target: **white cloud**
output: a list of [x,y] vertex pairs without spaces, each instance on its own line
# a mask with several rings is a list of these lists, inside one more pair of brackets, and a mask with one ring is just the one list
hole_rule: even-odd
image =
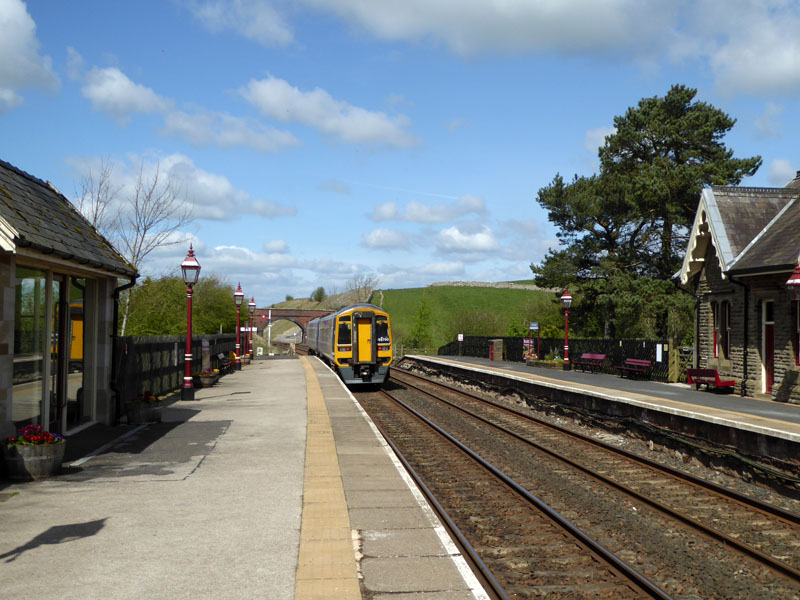
[[764,113],[755,119],[755,125],[759,138],[777,137],[781,136],[780,132],[781,124],[776,120],[783,111],[783,107],[778,105],[773,102],[767,102]]
[[230,30],[239,34],[246,38],[265,46],[282,46],[293,42],[293,33],[285,20],[270,3],[264,0],[195,0],[188,4],[189,11],[212,33],[218,33]]
[[262,250],[267,253],[289,253],[289,246],[285,240],[270,240],[272,241],[265,242],[262,246]]
[[118,69],[114,67],[102,68],[94,67],[86,74],[82,92],[85,97],[90,100],[94,108],[109,115],[122,123],[127,123],[132,113],[163,113],[171,107],[172,102],[154,92],[151,88],[135,83]]
[[601,3],[591,0],[551,0],[536,2],[528,0],[505,0],[501,2],[488,2],[484,0],[453,0],[432,2],[428,0],[370,0],[303,0],[307,4],[334,13],[347,20],[356,23],[380,39],[417,41],[427,39],[444,44],[457,54],[469,56],[484,52],[523,52],[539,50],[554,50],[568,53],[615,50],[633,46],[648,47],[653,39],[665,35],[662,31],[672,21],[674,10],[668,3],[633,0],[609,0]]
[[773,186],[780,187],[784,186],[796,176],[796,170],[788,159],[773,159],[769,166],[769,181]]
[[0,69],[0,115],[9,110],[23,104],[23,98],[18,91],[33,87],[39,87],[47,89],[56,89],[59,85],[59,81],[52,69],[52,62],[49,56],[40,56],[39,51],[40,44],[36,36],[36,24],[28,13],[26,5],[20,0],[4,0],[0,5]]
[[[218,220],[233,220],[244,214],[272,219],[297,215],[296,207],[253,198],[246,192],[235,187],[227,177],[198,168],[190,158],[179,153],[159,157],[131,155],[120,161],[112,161],[111,188],[119,189],[116,210],[123,211],[135,188],[137,178],[141,174],[144,182],[151,182],[156,174],[165,185],[169,183],[173,191],[185,199],[195,219]],[[68,161],[82,179],[91,172],[96,176],[100,172],[101,158],[73,158]]]
[[401,231],[378,228],[362,235],[363,242],[366,247],[376,249],[405,249],[409,247],[408,235]]
[[85,62],[82,56],[72,47],[67,47],[67,67],[68,77],[74,81],[79,81],[83,78],[83,74],[85,66]]
[[281,79],[270,76],[261,80],[251,79],[247,86],[240,89],[238,93],[266,116],[284,122],[297,122],[316,129],[325,134],[347,143],[399,147],[408,147],[415,143],[415,138],[405,130],[410,124],[409,118],[401,115],[391,117],[382,112],[369,111],[335,99],[323,89],[317,88],[309,92],[304,92]]
[[288,147],[299,146],[300,142],[291,133],[275,129],[252,119],[245,119],[224,114],[202,111],[192,114],[180,111],[173,111],[164,116],[164,131],[168,134],[174,134],[187,140],[195,146],[216,145],[222,147],[233,147],[237,146],[248,147],[266,153],[274,153]]
[[345,183],[340,181],[334,180],[327,180],[320,185],[319,189],[327,191],[330,191],[344,195],[350,195],[351,193],[350,187]]
[[457,224],[439,232],[435,240],[436,247],[440,252],[447,253],[466,253],[470,254],[490,252],[496,250],[499,246],[491,230],[484,224],[479,230],[473,232],[461,230]]
[[393,202],[377,204],[368,216],[372,220],[378,222],[395,220],[422,223],[442,223],[462,217],[469,214],[485,214],[486,210],[484,198],[472,195],[465,195],[451,203],[442,203],[431,206],[415,201],[409,202],[404,208],[400,208]]

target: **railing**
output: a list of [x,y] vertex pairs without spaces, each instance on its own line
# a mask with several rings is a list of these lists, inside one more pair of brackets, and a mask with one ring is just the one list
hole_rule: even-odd
[[[622,364],[626,358],[650,360],[653,366],[649,377],[656,381],[669,381],[669,358],[666,349],[667,340],[623,340],[571,338],[569,340],[569,357],[575,361],[584,353],[607,354],[602,367],[598,367],[595,371],[614,374],[618,372],[614,367]],[[503,356],[494,356],[495,360],[505,360],[515,362],[524,362],[523,353],[528,338],[512,337],[499,337],[465,336],[462,342],[454,341],[438,349],[438,355],[457,355],[490,358],[491,345],[494,340],[502,340]],[[538,339],[532,338],[533,351],[537,351],[537,342],[540,346],[539,354],[541,357],[553,355],[563,358],[564,350],[564,338],[542,338]]]
[[[114,386],[119,393],[121,402],[125,402],[148,390],[158,396],[182,387],[184,371],[185,336],[127,336],[115,338],[115,348],[116,364]],[[217,368],[217,354],[235,351],[235,334],[218,334],[216,335],[198,335],[192,337],[192,354],[193,372],[199,372],[202,367],[202,339],[208,339],[212,368]]]

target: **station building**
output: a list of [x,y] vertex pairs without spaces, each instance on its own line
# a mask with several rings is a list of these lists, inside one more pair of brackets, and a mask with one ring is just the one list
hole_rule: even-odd
[[679,277],[679,285],[696,297],[695,362],[697,367],[717,369],[721,378],[736,380],[736,391],[744,395],[800,404],[800,308],[786,285],[800,259],[800,173],[783,188],[715,187],[703,189]]
[[53,432],[66,433],[95,422],[111,424],[116,420],[115,395],[112,389],[113,357],[117,301],[121,290],[134,284],[137,272],[54,186],[0,160],[0,439],[13,434],[18,427],[34,422]]

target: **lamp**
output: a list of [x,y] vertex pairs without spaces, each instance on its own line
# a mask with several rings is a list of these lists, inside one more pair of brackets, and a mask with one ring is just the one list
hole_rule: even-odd
[[798,261],[793,272],[785,284],[791,300],[800,301],[800,261]]
[[235,361],[234,370],[241,370],[242,368],[240,353],[240,310],[244,295],[240,284],[239,282],[237,289],[234,293],[234,300],[236,307],[237,314],[236,329]]
[[201,267],[194,254],[192,245],[190,243],[190,248],[188,253],[181,265],[182,278],[187,288],[187,331],[186,338],[184,379],[181,391],[181,400],[194,400],[194,390],[192,376],[192,304],[193,286],[197,283]]
[[565,310],[565,334],[564,357],[563,370],[567,371],[571,370],[571,365],[569,361],[568,328],[568,320],[569,310],[573,299],[566,286],[564,292],[560,298]]
[[249,343],[249,352],[251,356],[252,361],[254,353],[253,350],[253,322],[256,304],[252,296],[248,304],[250,315]]

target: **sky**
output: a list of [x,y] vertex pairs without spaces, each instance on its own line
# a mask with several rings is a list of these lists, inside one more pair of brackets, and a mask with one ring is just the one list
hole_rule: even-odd
[[130,196],[139,174],[149,181],[156,172],[190,207],[193,220],[142,262],[141,276],[174,275],[192,243],[204,276],[213,274],[255,298],[258,307],[309,295],[318,287],[341,293],[355,276],[374,276],[384,289],[419,287],[442,281],[510,281],[531,278],[530,264],[539,262],[558,240],[535,196],[559,174],[566,178],[598,172],[597,152],[617,117],[646,97],[664,96],[675,83],[698,89],[696,100],[710,103],[738,121],[723,140],[737,157],[762,156],[763,167],[742,185],[784,186],[800,167],[800,0],[228,0],[46,1],[0,0],[0,158],[56,186],[69,200],[76,200],[83,180],[107,164],[120,201]]

